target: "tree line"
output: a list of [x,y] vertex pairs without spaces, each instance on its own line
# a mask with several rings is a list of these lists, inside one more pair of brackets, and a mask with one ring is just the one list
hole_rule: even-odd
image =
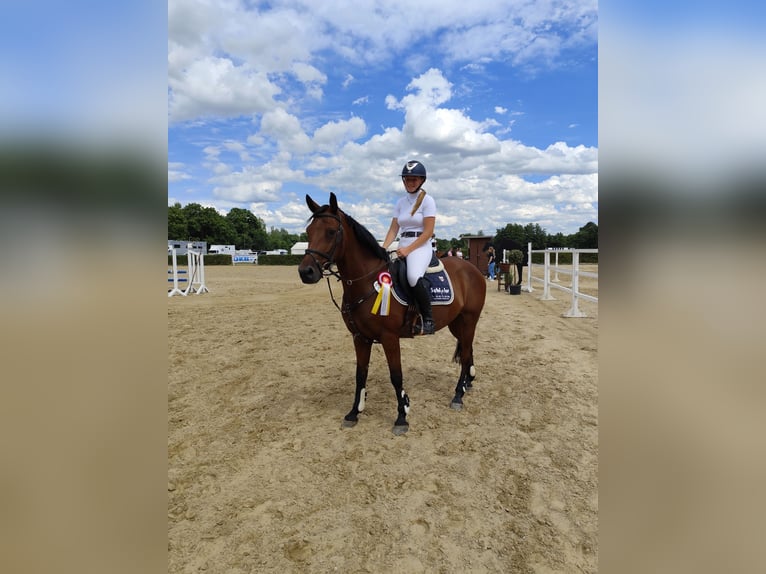
[[[233,208],[224,216],[214,208],[192,203],[182,207],[180,202],[168,207],[168,239],[183,241],[204,241],[209,244],[235,245],[237,249],[257,251],[266,250],[285,249],[289,251],[296,242],[307,241],[306,233],[292,234],[283,229],[272,228],[268,230],[263,220],[247,209]],[[567,235],[559,233],[553,235],[549,234],[537,224],[529,224],[525,225],[510,223],[501,229],[497,229],[492,241],[496,242],[502,239],[510,239],[525,247],[531,242],[534,250],[552,247],[567,247],[577,249],[598,249],[598,225],[590,221],[575,233]],[[437,238],[437,251],[460,248],[466,251],[468,246],[464,236],[474,234],[463,234],[460,238],[442,239]],[[475,235],[485,235],[481,230]]]
[[283,229],[272,228],[268,230],[263,220],[247,209],[232,208],[224,217],[213,207],[204,207],[194,202],[182,207],[180,202],[168,207],[168,239],[183,241],[205,241],[209,245],[235,245],[237,249],[257,251],[283,249],[290,250],[297,241],[306,241],[306,233],[292,234]]
[[559,248],[566,247],[576,249],[598,249],[598,225],[592,222],[588,222],[575,233],[566,235],[560,232],[553,235],[549,234],[537,224],[522,225],[518,224],[507,224],[504,228],[498,229],[493,241],[509,239],[519,243],[526,250],[527,245],[531,242],[533,251],[548,248]]

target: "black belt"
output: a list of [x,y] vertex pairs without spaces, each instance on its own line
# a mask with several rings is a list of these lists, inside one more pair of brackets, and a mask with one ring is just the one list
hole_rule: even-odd
[[403,238],[414,237],[418,237],[423,234],[421,232],[405,232],[401,234],[402,239]]

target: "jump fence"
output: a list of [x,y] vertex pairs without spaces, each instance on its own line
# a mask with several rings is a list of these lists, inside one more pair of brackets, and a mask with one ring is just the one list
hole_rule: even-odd
[[[177,295],[187,296],[190,293],[199,294],[209,292],[205,284],[204,273],[204,254],[201,252],[196,252],[191,250],[187,250],[187,269],[179,269],[177,261],[177,254],[176,249],[167,249],[171,252],[172,268],[168,270],[168,275],[173,275],[166,280],[173,283],[172,289],[168,290],[168,298]],[[180,287],[180,283],[186,283],[185,290]]]
[[[571,308],[561,316],[568,317],[588,317],[585,313],[580,310],[578,304],[580,299],[592,302],[598,303],[598,297],[579,292],[579,277],[585,277],[598,279],[598,273],[584,271],[580,269],[579,256],[583,253],[598,253],[598,249],[532,250],[532,246],[529,242],[527,259],[528,271],[526,285],[523,290],[527,292],[533,292],[532,282],[538,282],[543,284],[543,293],[539,300],[556,300],[551,294],[551,289],[557,289],[571,294]],[[572,255],[572,265],[571,269],[559,267],[558,260],[559,253],[567,253]],[[572,276],[569,288],[559,284],[559,273]],[[532,264],[532,253],[543,253],[544,264]],[[533,277],[533,268],[543,268],[543,278]],[[551,279],[551,254],[555,254],[554,278]]]

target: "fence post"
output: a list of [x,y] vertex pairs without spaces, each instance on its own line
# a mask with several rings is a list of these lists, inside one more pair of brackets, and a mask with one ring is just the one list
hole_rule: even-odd
[[585,317],[586,315],[579,310],[578,305],[579,295],[578,291],[579,287],[579,250],[575,250],[572,252],[573,264],[573,270],[571,290],[572,290],[572,304],[569,310],[562,315],[565,317]]
[[532,283],[532,243],[528,241],[527,260],[528,273],[527,282],[527,286],[523,290],[530,293],[533,292]]
[[540,300],[556,300],[550,293],[550,251],[546,249],[544,252],[544,287],[543,294],[540,298]]

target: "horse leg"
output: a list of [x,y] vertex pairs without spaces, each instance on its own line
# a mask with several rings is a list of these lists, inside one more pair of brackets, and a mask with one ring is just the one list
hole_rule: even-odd
[[350,428],[356,425],[358,421],[358,415],[365,409],[366,393],[366,383],[371,352],[372,342],[361,336],[355,336],[354,343],[356,355],[356,386],[354,402],[351,410],[344,418],[342,425],[343,428]]
[[475,332],[476,322],[469,324],[463,316],[459,316],[455,321],[449,325],[449,329],[456,338],[457,342],[453,360],[460,363],[461,367],[461,372],[455,390],[455,395],[452,400],[450,406],[455,410],[461,410],[463,406],[463,397],[466,392],[472,388],[472,381],[475,379],[476,373],[473,361],[473,352],[472,345]]
[[401,357],[400,346],[398,337],[393,336],[382,341],[389,368],[390,378],[395,391],[397,402],[397,417],[393,430],[394,435],[401,435],[407,432],[409,428],[409,424],[406,418],[409,412],[410,403],[409,398],[403,388],[403,378],[401,366]]
[[463,360],[461,359],[462,351],[462,346],[458,340],[453,358],[454,363],[461,364],[461,377],[465,383],[465,393],[473,389],[473,381],[476,377],[476,373],[473,361],[473,357],[472,352],[468,358],[465,373],[462,368]]

